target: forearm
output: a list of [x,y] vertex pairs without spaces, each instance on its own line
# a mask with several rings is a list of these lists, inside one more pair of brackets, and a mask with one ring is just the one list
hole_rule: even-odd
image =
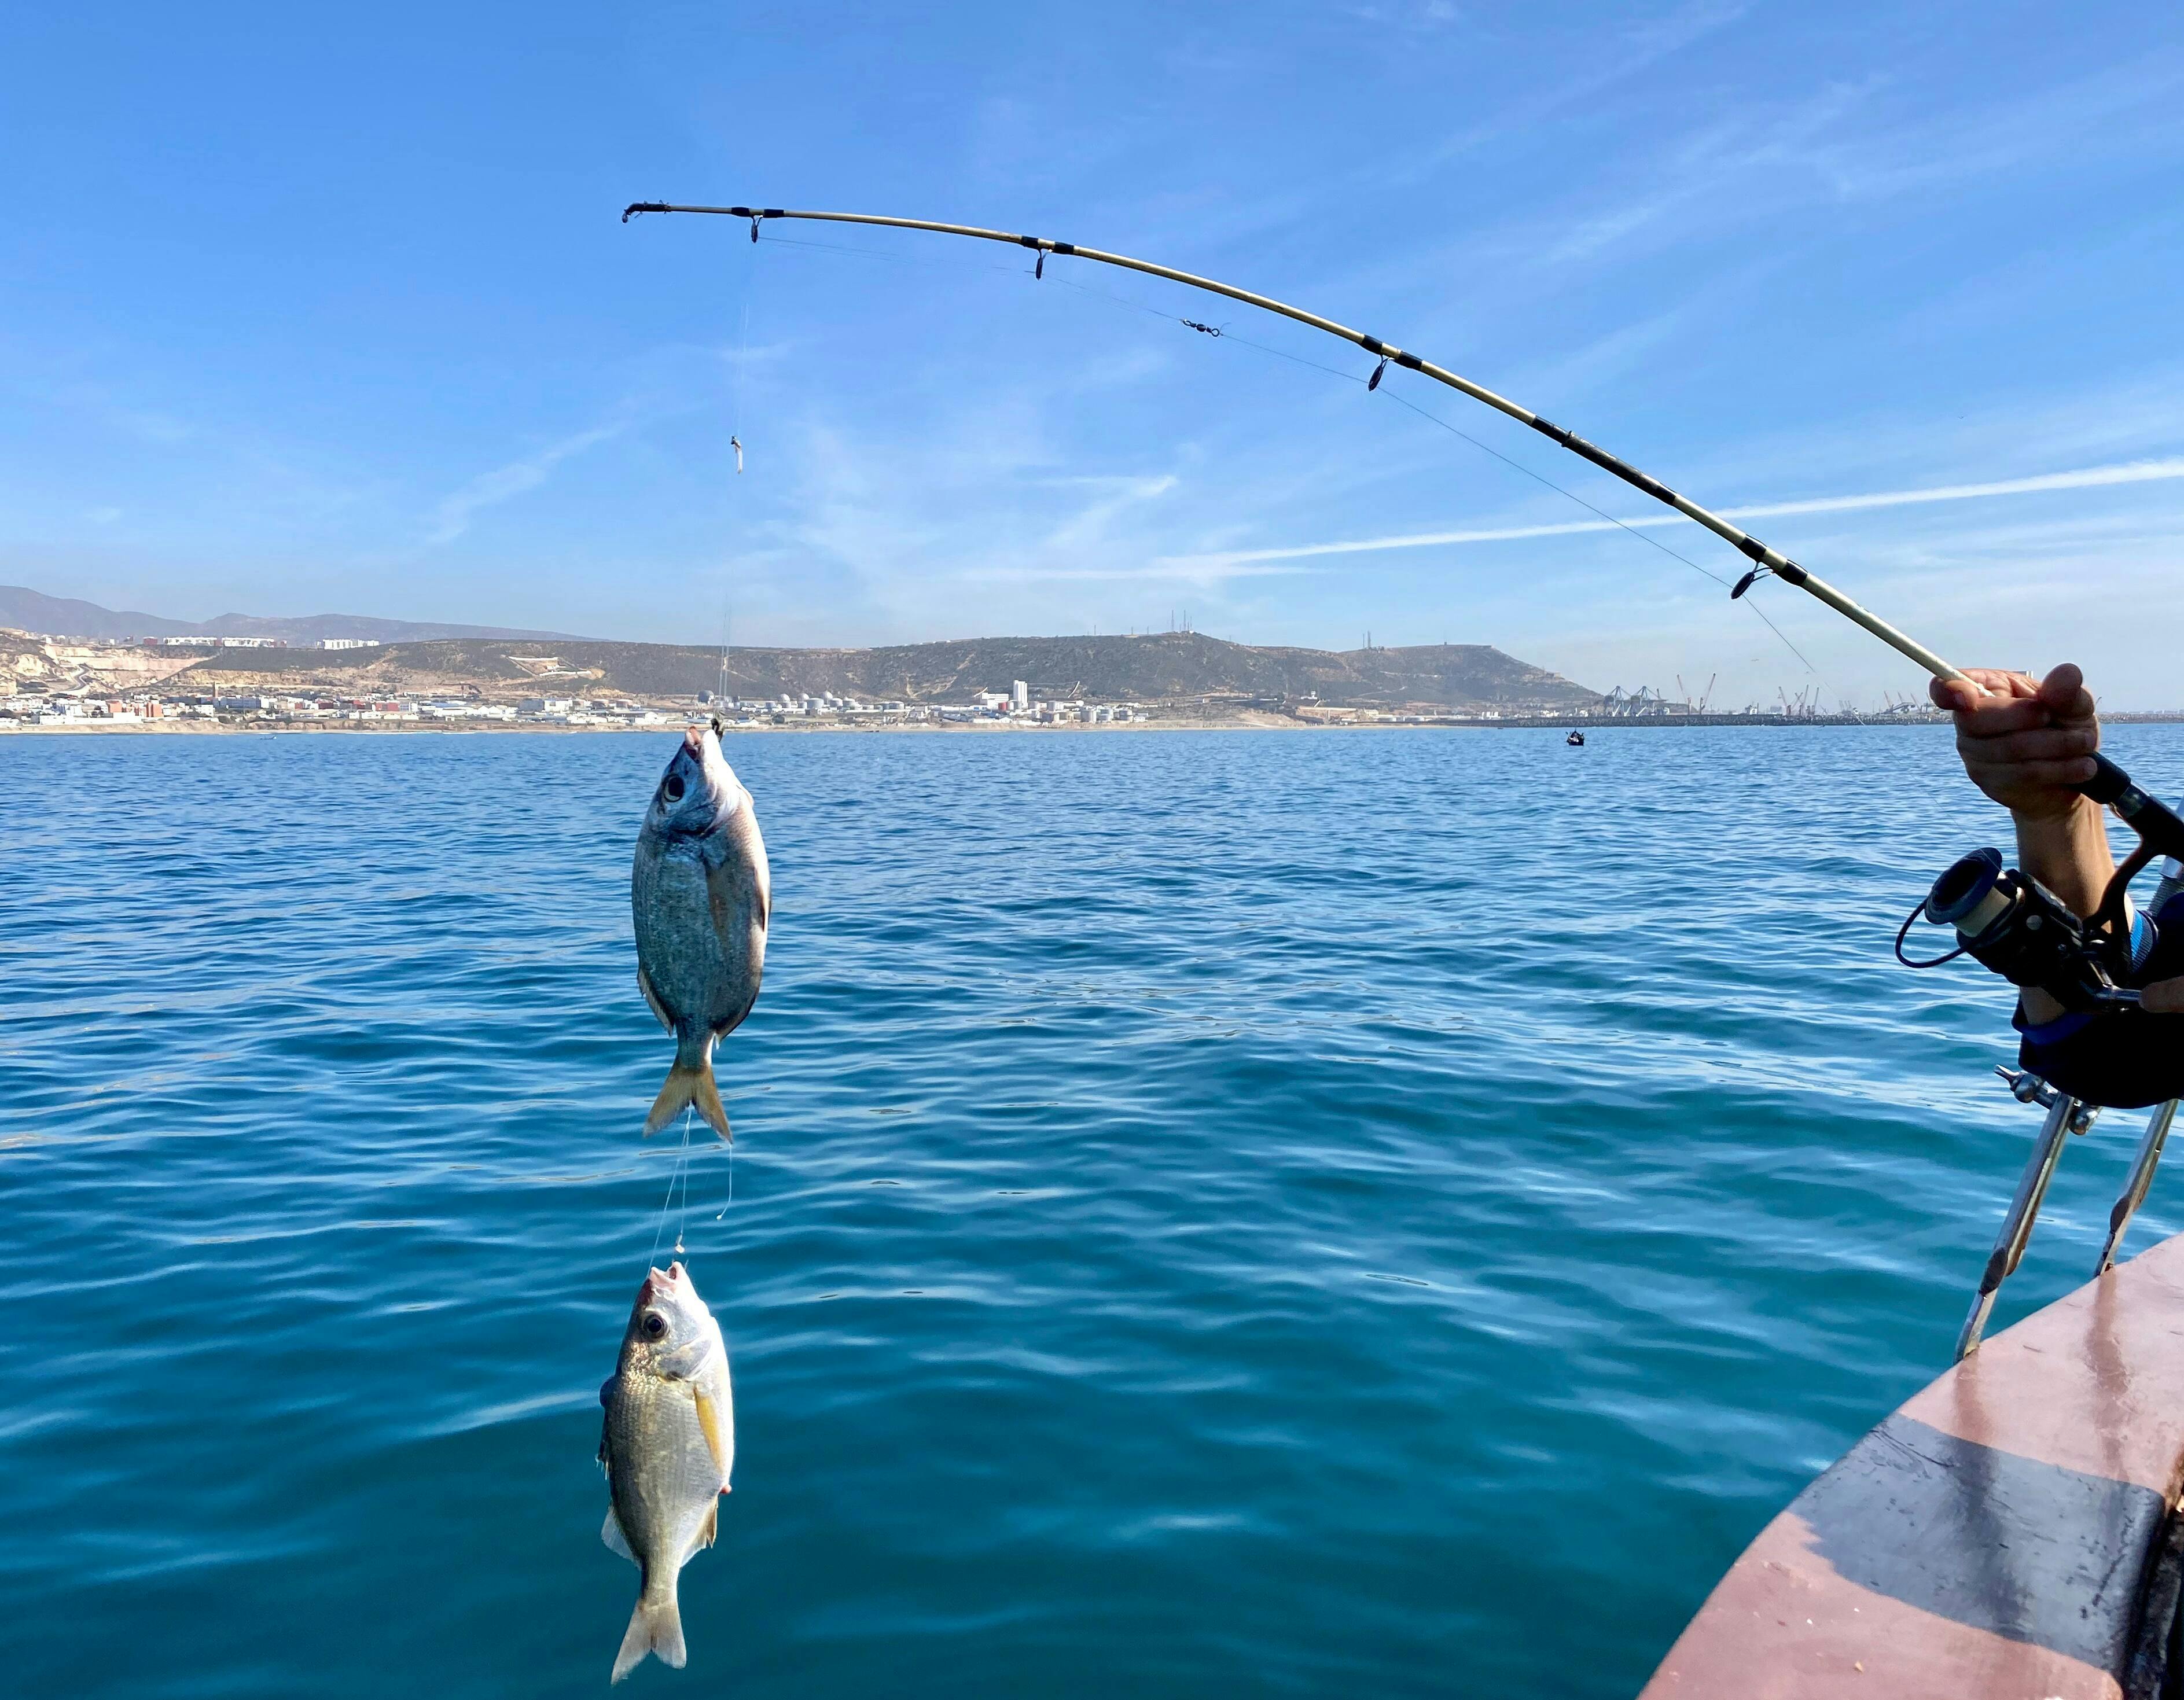
[[[2076,914],[2089,918],[2098,906],[2114,867],[2101,809],[2090,800],[2081,796],[2061,815],[2036,815],[2014,811],[2020,869],[2049,889]],[[2035,1024],[2051,1023],[2064,1013],[2062,1004],[2038,988],[2024,988],[2020,995],[2025,1018]]]
[[2081,796],[2060,816],[2014,814],[2020,867],[2049,889],[2081,917],[2090,917],[2098,906],[2115,867],[2107,838],[2103,811],[2091,799]]

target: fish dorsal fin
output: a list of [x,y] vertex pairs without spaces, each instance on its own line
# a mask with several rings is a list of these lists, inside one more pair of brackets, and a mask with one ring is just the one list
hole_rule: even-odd
[[617,1514],[610,1502],[601,1530],[601,1538],[606,1547],[634,1563],[639,1563],[621,1526]]

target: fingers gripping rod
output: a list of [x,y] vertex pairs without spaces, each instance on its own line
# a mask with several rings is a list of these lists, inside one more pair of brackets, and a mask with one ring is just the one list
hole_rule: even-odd
[[[1046,254],[1068,256],[1156,276],[1255,307],[1341,338],[1388,362],[1418,372],[1514,419],[1718,535],[1754,563],[1731,594],[1739,598],[1761,577],[1774,577],[1800,588],[1879,638],[1940,681],[1964,680],[1961,671],[1791,559],[1635,466],[1504,396],[1407,350],[1314,313],[1233,285],[1139,259],[1050,239],[969,226],[885,215],[815,210],[638,202],[624,209],[623,223],[641,214],[696,213],[749,220],[754,242],[765,219],[788,219],[916,230],[1009,244],[1034,250],[1042,270]],[[2184,858],[2184,821],[2131,783],[2127,773],[2098,755],[2096,775],[2080,788],[2096,800],[2115,807],[2155,848]]]

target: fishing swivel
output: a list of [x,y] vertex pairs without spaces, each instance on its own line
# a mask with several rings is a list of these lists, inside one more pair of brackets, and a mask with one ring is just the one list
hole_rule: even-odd
[[1222,328],[1186,318],[1179,321],[1187,327],[1217,338],[1223,334]]

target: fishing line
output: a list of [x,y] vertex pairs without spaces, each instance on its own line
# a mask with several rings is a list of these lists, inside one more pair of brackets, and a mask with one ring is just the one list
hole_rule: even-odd
[[[1390,399],[1560,494],[1724,588],[1730,582],[1691,559],[1540,474],[1390,390]],[[1745,604],[1815,677],[1821,677],[1812,662],[1755,602]]]
[[1362,384],[1367,381],[1353,374],[1240,336],[1225,325],[1215,327],[1112,293],[1057,276],[1052,281],[1067,288],[1213,336],[1219,340],[1229,341],[1351,382]]
[[677,1255],[684,1253],[684,1230],[687,1225],[689,1206],[688,1172],[689,1168],[689,1139],[692,1124],[692,1115],[687,1111],[682,1129],[682,1146],[678,1154],[677,1167],[682,1183],[682,1209],[677,1222],[677,1232],[674,1250]]
[[744,418],[744,405],[748,381],[748,338],[752,293],[755,281],[755,260],[752,264],[753,276],[747,279],[742,309],[737,361],[737,376],[734,397],[732,407],[732,428],[731,444],[737,449],[737,470],[739,474],[744,471],[740,432]]
[[[732,409],[731,446],[734,453],[738,476],[744,472],[745,450],[739,434],[744,420],[749,365],[749,332],[753,306],[760,278],[760,259],[755,252],[749,259],[745,274],[736,361],[736,378]],[[719,701],[727,697],[733,618],[733,582],[724,585],[722,622],[715,692],[715,728],[717,735],[720,720]]]
[[875,260],[953,270],[978,270],[1015,276],[1024,275],[1019,267],[975,262],[943,260],[900,254],[856,246],[823,242],[762,233],[759,241],[762,243],[842,254]]
[[[1058,276],[1052,281],[1078,293],[1184,326],[1220,341],[1231,342],[1372,390],[1379,388],[1387,360],[1368,378],[1239,335],[1226,326],[1213,326],[1094,286]],[[1724,588],[1730,588],[1730,581],[1630,524],[1397,393],[1390,387],[1390,397],[1408,410]],[[1022,275],[1021,267],[922,259],[853,246],[762,234],[761,240],[788,246],[911,265]],[[1841,701],[1841,696],[1802,651],[1756,602],[1747,605],[1783,646]]]
[[760,276],[758,257],[752,254],[746,269],[740,318],[740,326],[736,362],[736,380],[732,410],[732,431],[730,443],[735,455],[737,473],[740,475],[744,471],[744,449],[740,436],[749,379],[749,332],[753,304]]
[[[1652,537],[1396,393],[1391,387],[1389,398],[1424,419],[1699,573],[1723,588],[1729,588],[1730,582]],[[1240,336],[1224,326],[1215,328],[1113,293],[1057,276],[1054,281],[1078,293],[1187,326],[1191,329],[1373,390],[1379,387],[1378,372],[1370,379]],[[1747,604],[1808,672],[1826,683],[1813,663],[1756,603]]]
[[[656,1260],[660,1238],[666,1225],[678,1179],[684,1180],[685,1215],[688,1210],[688,1192],[686,1174],[690,1127],[694,1109],[687,1108],[682,1132],[682,1143],[671,1173],[648,1259],[649,1265]],[[682,1224],[678,1223],[678,1230],[675,1249],[678,1254],[683,1250]]]

